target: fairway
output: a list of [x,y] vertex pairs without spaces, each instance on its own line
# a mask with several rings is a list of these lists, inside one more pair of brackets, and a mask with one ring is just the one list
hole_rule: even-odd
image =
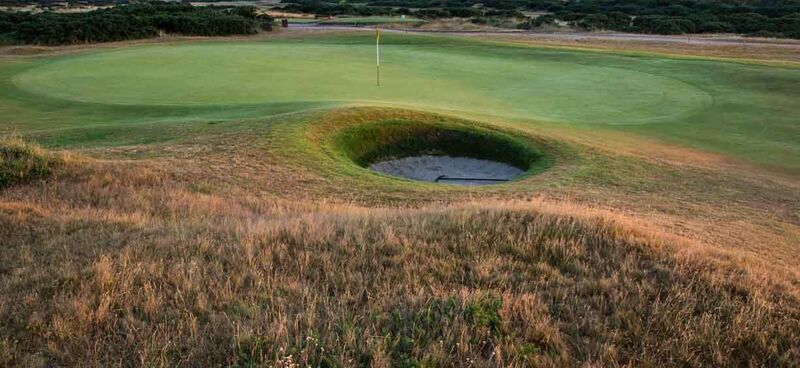
[[630,131],[735,156],[789,171],[800,170],[797,117],[800,113],[800,69],[721,62],[521,47],[456,38],[411,36],[389,33],[384,37],[382,87],[375,87],[374,46],[369,35],[320,36],[252,42],[211,42],[142,46],[53,57],[0,66],[0,81],[4,87],[0,97],[0,117],[20,131],[72,128],[98,124],[120,126],[140,122],[247,118],[343,104],[386,105],[504,120],[513,124],[547,124]]

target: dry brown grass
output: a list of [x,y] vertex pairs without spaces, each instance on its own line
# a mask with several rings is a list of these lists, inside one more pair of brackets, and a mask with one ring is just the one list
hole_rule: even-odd
[[[502,30],[502,29],[488,25],[472,23],[469,19],[459,18],[451,18],[449,19],[436,19],[425,22],[415,26],[410,29],[417,30],[451,31],[485,31]],[[406,24],[388,24],[386,28],[408,29],[410,25]]]
[[64,178],[45,187],[17,189],[7,196],[29,200],[2,204],[2,234],[7,243],[3,258],[3,354],[6,364],[52,362],[70,365],[277,364],[281,362],[390,365],[428,361],[448,365],[568,365],[579,363],[725,365],[744,363],[790,365],[798,359],[798,300],[780,284],[751,279],[735,261],[721,255],[696,257],[689,243],[665,242],[609,217],[571,207],[539,202],[500,205],[479,203],[440,209],[387,210],[335,205],[319,205],[252,198],[227,198],[186,192],[169,180],[166,173],[128,165],[99,165],[80,175]]
[[[800,360],[800,280],[791,271],[800,261],[768,253],[791,254],[798,227],[790,195],[778,186],[771,195],[760,182],[733,179],[707,169],[619,156],[613,160],[592,148],[566,153],[549,177],[559,185],[538,184],[479,192],[441,191],[427,196],[425,188],[396,188],[388,193],[356,178],[334,176],[315,170],[325,163],[297,161],[316,149],[317,133],[302,125],[276,128],[254,124],[249,131],[197,138],[178,144],[130,148],[152,152],[150,159],[126,160],[126,148],[85,152],[107,160],[71,157],[45,181],[13,186],[0,194],[0,366],[401,366],[408,365],[473,366],[796,366]],[[728,241],[744,238],[726,234],[736,227],[773,235],[757,247]],[[334,112],[320,116],[322,128],[360,123],[353,113]],[[412,113],[370,109],[356,112],[365,120],[402,116],[426,117]],[[308,146],[283,146],[277,141],[296,133],[307,134]],[[677,180],[654,188],[643,183],[664,178]],[[644,169],[641,183],[623,176]],[[703,192],[706,185],[718,185],[719,193]],[[670,192],[681,204],[660,197]],[[753,216],[771,212],[771,216],[760,221]],[[403,206],[399,198],[416,197]]]
[[800,61],[800,45],[793,40],[788,40],[789,44],[778,44],[779,40],[774,43],[768,40],[754,40],[737,44],[709,44],[703,41],[703,37],[695,37],[685,42],[663,42],[648,40],[618,39],[600,39],[588,37],[575,39],[559,38],[553,38],[546,34],[542,35],[527,33],[518,34],[476,35],[476,37],[483,37],[489,39],[528,45],[543,46],[564,47],[617,52],[643,52],[677,56],[688,56],[704,58],[715,58],[756,60],[762,62],[797,66]]
[[556,131],[543,126],[533,126],[523,132],[558,160],[554,167],[519,184],[472,190],[458,190],[402,185],[384,180],[377,185],[374,177],[353,177],[342,172],[342,167],[330,164],[330,156],[324,149],[322,140],[336,129],[381,119],[407,119],[430,121],[443,118],[432,114],[381,108],[358,108],[311,114],[307,119],[314,124],[278,124],[269,120],[246,123],[247,131],[194,138],[178,143],[90,150],[87,154],[115,159],[148,156],[195,192],[223,194],[230,196],[251,195],[297,201],[316,201],[377,206],[415,207],[472,201],[544,198],[575,203],[583,207],[602,208],[637,219],[657,230],[680,235],[716,248],[739,251],[781,268],[780,272],[800,277],[800,186],[795,178],[782,176],[716,155],[641,139],[635,141],[629,135],[565,129]]
[[[684,56],[704,58],[740,59],[740,60],[789,66],[797,66],[800,62],[800,44],[793,40],[753,40],[753,42],[740,44],[715,44],[711,45],[702,42],[703,37],[695,37],[694,42],[662,42],[642,40],[621,39],[617,40],[599,39],[589,37],[576,39],[555,38],[530,33],[509,34],[505,33],[491,34],[498,28],[482,25],[476,25],[464,20],[444,20],[425,23],[414,29],[444,31],[486,31],[467,36],[533,46],[574,48],[588,50],[619,52],[639,52],[670,56]],[[216,37],[166,35],[157,38],[103,43],[60,46],[0,46],[0,57],[8,58],[77,53],[95,49],[115,49],[123,46],[205,41],[212,42],[307,37],[310,33],[321,34],[354,34],[373,31],[369,29],[354,29],[350,30],[317,28],[294,30],[277,27],[271,32],[262,32],[255,35]],[[406,29],[407,25],[387,24],[388,29],[399,27],[401,31]]]

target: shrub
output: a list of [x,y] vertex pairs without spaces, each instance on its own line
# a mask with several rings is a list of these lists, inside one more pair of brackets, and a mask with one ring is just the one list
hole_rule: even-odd
[[0,12],[0,40],[4,40],[8,43],[43,44],[47,45],[104,42],[139,39],[157,36],[161,32],[189,35],[206,36],[220,36],[257,33],[259,29],[270,30],[273,18],[257,14],[255,7],[194,7],[189,4],[152,2],[150,3],[133,4],[83,13],[56,13],[46,12],[37,14]]
[[5,138],[0,141],[0,189],[16,184],[26,182],[36,178],[45,176],[50,173],[53,165],[57,163],[57,160],[44,153],[42,149],[35,145],[26,142],[18,138]]

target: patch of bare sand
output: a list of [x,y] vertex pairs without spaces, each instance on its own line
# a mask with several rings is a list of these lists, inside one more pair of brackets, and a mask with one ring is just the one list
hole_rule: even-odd
[[522,174],[522,170],[507,164],[494,161],[463,157],[438,156],[430,155],[421,155],[383,161],[370,165],[370,169],[394,176],[415,180],[469,186],[488,185],[501,183],[512,179]]

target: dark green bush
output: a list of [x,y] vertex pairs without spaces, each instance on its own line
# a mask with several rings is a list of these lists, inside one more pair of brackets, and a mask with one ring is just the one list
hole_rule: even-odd
[[176,34],[204,36],[221,36],[256,33],[260,29],[271,30],[272,18],[257,14],[255,7],[235,7],[231,8],[211,7],[195,7],[187,3],[175,3],[150,2],[120,6],[83,13],[57,13],[47,12],[35,14],[22,12],[0,12],[0,39],[4,39],[7,43],[40,44],[50,45],[118,41],[155,37],[161,32]]
[[[518,28],[528,29],[555,24],[559,21],[587,30],[609,30],[640,33],[667,34],[731,32],[746,34],[766,34],[788,37],[800,38],[800,23],[796,19],[796,14],[800,12],[800,0],[756,0],[732,0],[728,1],[686,0],[675,2],[657,0],[366,0],[366,6],[341,5],[335,0],[284,0],[286,10],[325,15],[351,14],[356,15],[394,15],[411,13],[419,17],[431,19],[452,17],[469,18],[475,23],[502,26],[516,24]],[[501,21],[497,18],[522,18],[521,9],[550,12],[542,16],[521,23]]]

